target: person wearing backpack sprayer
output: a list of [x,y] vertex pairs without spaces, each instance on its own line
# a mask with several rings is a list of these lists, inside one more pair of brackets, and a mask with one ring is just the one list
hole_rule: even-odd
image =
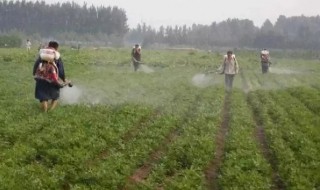
[[220,69],[221,70],[220,74],[224,74],[225,76],[225,86],[226,92],[230,92],[232,89],[234,77],[239,71],[239,66],[234,54],[233,53],[232,51],[228,51],[226,56],[225,54],[224,57],[223,63]]
[[264,74],[269,72],[269,69],[271,64],[270,59],[270,55],[268,50],[267,49],[263,49],[260,53],[261,63],[261,67],[263,75]]
[[[47,48],[40,50],[40,55],[35,62],[33,69],[33,75],[36,81],[35,92],[35,98],[39,100],[41,104],[41,108],[42,108],[44,112],[47,112],[49,108],[48,102],[51,100],[50,109],[51,110],[55,109],[57,105],[60,94],[60,90],[65,84],[69,84],[71,87],[71,83],[66,80],[63,63],[58,50],[59,44],[55,41],[50,41]],[[59,77],[64,83],[59,82]]]
[[134,67],[134,71],[137,71],[138,70],[140,66],[141,56],[141,46],[139,44],[135,44],[135,45],[132,50],[131,52],[132,62]]

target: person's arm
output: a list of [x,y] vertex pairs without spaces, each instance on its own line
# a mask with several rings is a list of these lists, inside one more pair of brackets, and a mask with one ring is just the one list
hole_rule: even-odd
[[137,56],[137,61],[139,61],[140,63],[141,59],[141,50],[140,47],[137,51],[138,55]]
[[236,74],[239,73],[239,65],[237,60],[235,56],[234,58],[235,64],[235,70]]
[[226,56],[223,57],[223,62],[222,63],[218,69],[218,73],[220,74],[224,74],[225,70],[226,58]]
[[41,60],[39,56],[38,58],[35,62],[33,69],[33,77],[36,73],[37,69],[38,68],[40,63],[41,63]]
[[132,50],[131,55],[132,61],[137,62],[138,62],[138,60],[135,55],[135,51],[137,50],[133,49]]
[[270,66],[272,64],[271,61],[270,55],[268,53],[268,62]]
[[63,62],[61,58],[60,57],[57,61],[56,59],[56,64],[58,68],[58,74],[59,78],[60,78],[64,81],[62,82],[66,82],[66,78],[65,75]]

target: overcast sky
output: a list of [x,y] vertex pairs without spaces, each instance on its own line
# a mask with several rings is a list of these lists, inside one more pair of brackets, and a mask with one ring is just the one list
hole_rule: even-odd
[[[320,0],[266,0],[262,1],[254,0],[73,0],[78,4],[82,5],[86,1],[88,5],[92,4],[96,6],[102,5],[107,6],[117,6],[125,10],[128,18],[128,23],[130,27],[134,27],[139,23],[145,22],[147,24],[157,28],[162,25],[181,25],[186,24],[190,26],[194,23],[199,24],[210,24],[215,21],[220,22],[229,18],[249,19],[253,21],[255,25],[260,27],[265,20],[268,19],[274,24],[280,14],[288,17],[293,16],[299,16],[303,15],[308,16],[315,16],[320,14]],[[65,2],[69,0],[45,0],[46,3]]]

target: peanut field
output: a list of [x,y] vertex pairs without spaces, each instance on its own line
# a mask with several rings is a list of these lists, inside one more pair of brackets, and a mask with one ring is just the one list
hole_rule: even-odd
[[35,82],[32,75],[32,69],[37,56],[36,49],[27,54],[26,49],[0,49],[0,189],[36,190],[51,189],[75,190],[82,189],[121,189],[126,190],[137,189],[164,190],[168,189],[263,190],[320,190],[320,60],[314,55],[320,52],[306,52],[295,54],[291,52],[271,52],[272,62],[270,73],[262,75],[259,61],[259,51],[235,51],[240,67],[240,72],[235,78],[232,93],[226,93],[224,87],[224,76],[214,73],[204,73],[218,68],[222,61],[223,53],[194,50],[143,50],[142,55],[143,64],[139,72],[133,72],[130,56],[130,49],[117,49],[109,48],[95,49],[85,48],[78,51],[63,46],[60,51],[68,80],[72,80],[74,87],[63,87],[57,110],[42,114],[38,102],[34,97]]

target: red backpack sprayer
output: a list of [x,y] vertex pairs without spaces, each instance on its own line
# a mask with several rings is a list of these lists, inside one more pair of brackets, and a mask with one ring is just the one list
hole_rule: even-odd
[[57,51],[53,49],[49,48],[44,48],[46,49],[40,49],[39,54],[40,57],[42,61],[39,65],[37,69],[34,77],[35,79],[39,79],[46,80],[47,82],[55,84],[61,88],[65,87],[66,86],[72,87],[74,85],[69,81],[61,82],[58,75],[59,71],[57,66],[55,62],[56,59],[57,61],[60,57],[60,53]]

